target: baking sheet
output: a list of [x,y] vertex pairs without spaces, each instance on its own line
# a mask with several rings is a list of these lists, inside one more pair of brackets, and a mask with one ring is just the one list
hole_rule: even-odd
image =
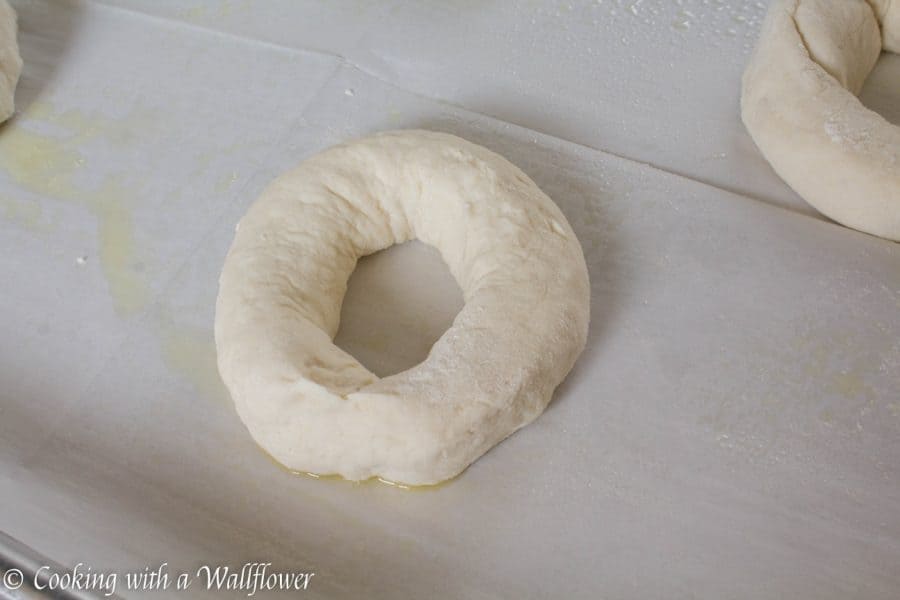
[[[76,3],[17,1],[26,69],[17,97],[19,114],[0,133],[0,273],[8,284],[0,297],[0,529],[60,563],[123,572],[167,562],[173,571],[258,561],[315,573],[309,597],[750,597],[892,598],[900,587],[900,460],[900,246],[839,227],[811,214],[758,158],[737,117],[737,83],[748,43],[765,7],[751,1],[554,3],[454,2]],[[218,272],[237,220],[268,181],[306,156],[339,141],[385,128],[423,127],[456,133],[499,152],[524,169],[562,207],[583,244],[592,280],[592,326],[587,350],[543,417],[492,451],[455,481],[428,492],[291,476],[269,461],[247,436],[215,374],[211,329]],[[418,359],[459,307],[458,291],[436,256],[413,243],[365,261],[352,280],[339,339],[367,363],[388,372]],[[863,98],[891,118],[894,59],[884,59]],[[686,28],[674,20],[683,9],[695,16]]]

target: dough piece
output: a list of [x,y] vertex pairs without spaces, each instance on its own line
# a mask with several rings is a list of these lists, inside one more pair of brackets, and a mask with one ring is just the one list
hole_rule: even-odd
[[773,0],[758,44],[743,78],[742,117],[752,137],[773,168],[799,195],[825,215],[849,227],[896,241],[900,240],[900,128],[863,106],[856,96],[877,61],[882,49],[897,51],[900,46],[900,3],[880,0]]
[[894,0],[869,0],[882,26],[883,46],[885,50],[896,53],[900,53],[900,4]]
[[[582,250],[568,222],[558,208],[523,172],[493,152],[451,135],[424,131],[401,131],[384,133],[326,150],[273,181],[242,219],[222,271],[216,311],[215,332],[219,370],[240,415],[257,443],[290,469],[360,480],[375,476],[413,485],[432,484],[454,477],[493,446],[537,417],[550,401],[553,390],[565,378],[585,344],[589,318],[589,281]],[[404,372],[380,379],[333,343],[346,284],[358,258],[415,238],[437,248],[463,291],[465,305],[424,362]]]
[[6,0],[0,0],[0,123],[6,120],[14,113],[14,95],[22,67],[22,60],[19,54],[17,39],[17,26],[16,13]]

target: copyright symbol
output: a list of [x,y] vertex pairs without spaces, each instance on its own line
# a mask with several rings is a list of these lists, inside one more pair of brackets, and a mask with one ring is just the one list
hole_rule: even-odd
[[24,577],[22,571],[18,569],[13,568],[5,571],[2,580],[5,587],[9,590],[17,590],[24,584]]

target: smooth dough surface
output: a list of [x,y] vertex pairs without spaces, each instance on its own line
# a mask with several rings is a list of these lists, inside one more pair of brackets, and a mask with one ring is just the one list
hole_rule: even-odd
[[[275,180],[242,218],[221,274],[215,326],[219,370],[241,417],[258,444],[290,469],[360,480],[376,476],[408,484],[433,484],[457,475],[490,448],[540,415],[585,345],[589,319],[589,279],[581,247],[561,211],[521,170],[491,151],[451,135],[424,131],[386,132],[326,150]],[[463,291],[465,306],[422,363],[406,371],[380,379],[333,343],[347,282],[358,258],[415,238],[437,248]]]
[[862,105],[857,96],[882,51],[900,51],[900,2],[889,0],[773,0],[758,45],[743,77],[742,118],[754,140],[774,169],[799,195],[825,215],[849,227],[893,240],[900,240],[900,129]]
[[15,11],[6,0],[0,0],[0,122],[7,120],[14,113],[14,95],[22,67],[22,60],[19,54],[17,39],[17,20]]

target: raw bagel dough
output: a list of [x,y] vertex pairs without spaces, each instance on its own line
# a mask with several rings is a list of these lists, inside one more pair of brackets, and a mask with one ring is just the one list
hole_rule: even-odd
[[[451,135],[424,131],[386,132],[324,151],[274,181],[243,217],[222,270],[216,312],[215,333],[220,373],[254,439],[277,460],[291,469],[361,480],[375,476],[409,484],[432,484],[455,476],[500,441],[539,416],[585,345],[589,317],[589,281],[582,250],[568,222],[558,208],[524,173],[497,154]],[[414,238],[437,247],[464,293],[465,306],[423,363],[381,380],[333,343],[346,284],[358,258]]]
[[6,0],[0,0],[0,122],[6,121],[14,112],[14,94],[22,68],[22,62],[18,49],[17,38],[17,26],[16,13]]
[[856,96],[876,63],[882,49],[900,51],[900,2],[875,0],[773,0],[759,42],[743,78],[742,117],[752,137],[774,169],[804,199],[827,216],[847,226],[896,241],[900,239],[900,128],[863,106]]

